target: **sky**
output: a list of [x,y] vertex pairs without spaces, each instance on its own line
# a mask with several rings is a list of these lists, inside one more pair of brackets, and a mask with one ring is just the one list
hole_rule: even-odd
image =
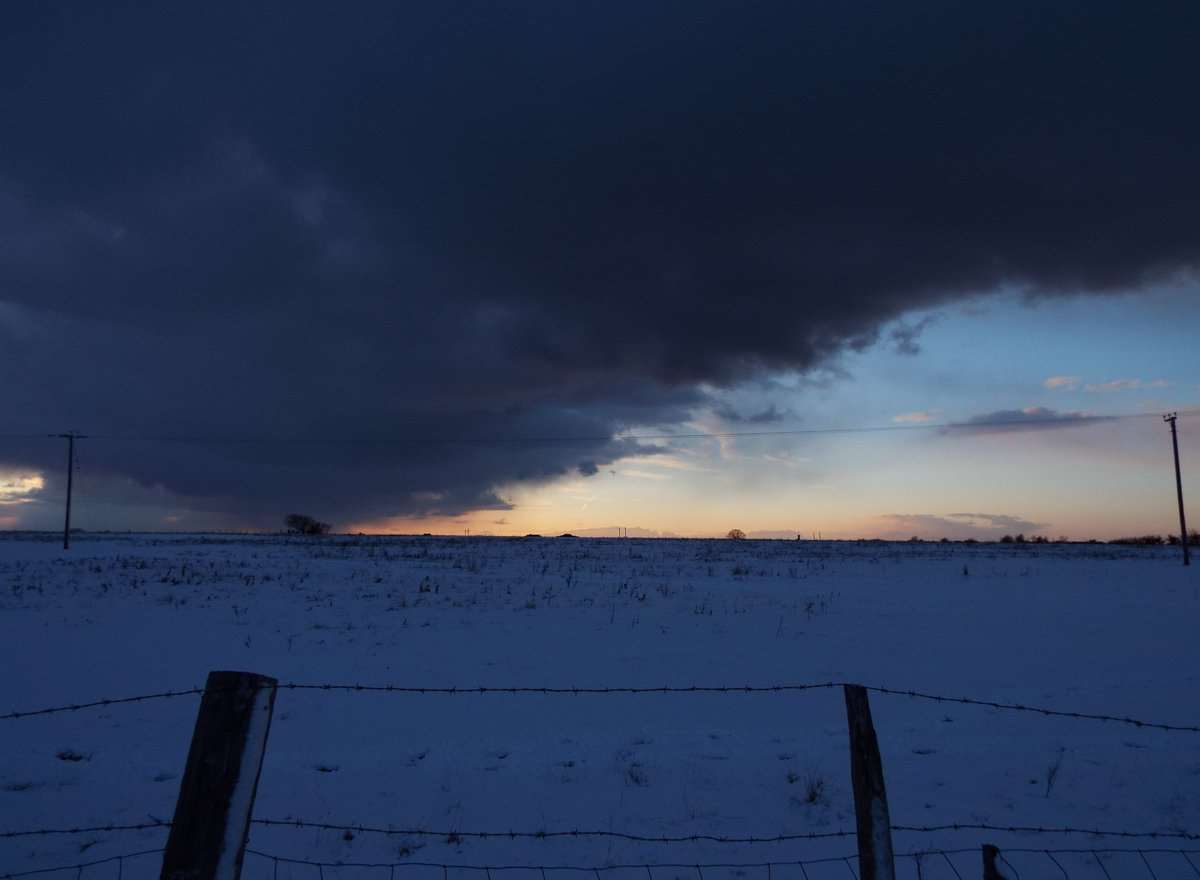
[[75,523],[85,529],[278,529],[286,512],[305,511],[348,531],[715,535],[736,527],[760,536],[996,537],[1008,533],[1106,537],[1177,529],[1169,435],[1159,414],[1178,408],[1185,479],[1200,468],[1200,356],[1192,339],[1200,298],[1200,176],[1195,173],[1200,121],[1188,111],[1197,7],[1182,3],[691,3],[358,3],[348,10],[312,3],[215,2],[190,10],[55,1],[6,11],[0,33],[0,413],[0,528],[53,528],[61,522],[66,443],[45,435],[78,430]]

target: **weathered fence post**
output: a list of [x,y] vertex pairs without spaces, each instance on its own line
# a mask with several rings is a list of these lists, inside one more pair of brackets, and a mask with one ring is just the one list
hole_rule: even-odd
[[895,874],[890,822],[881,758],[874,728],[866,689],[859,685],[844,685],[850,741],[852,786],[854,795],[861,880],[894,880]]
[[161,870],[161,880],[239,880],[253,805],[271,721],[277,680],[254,673],[215,671],[208,676],[193,734]]
[[997,867],[996,862],[1000,852],[996,846],[989,844],[982,845],[983,869],[983,874],[984,880],[1007,880]]

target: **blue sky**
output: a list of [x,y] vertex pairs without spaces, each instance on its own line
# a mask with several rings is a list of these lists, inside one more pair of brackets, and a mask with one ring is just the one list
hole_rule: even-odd
[[[1200,355],[1193,346],[1191,317],[1200,303],[1200,289],[1182,284],[1147,294],[1031,300],[1017,293],[986,296],[950,307],[907,315],[865,351],[847,353],[813,375],[777,374],[720,395],[733,411],[747,417],[773,410],[779,417],[769,422],[730,421],[705,410],[696,414],[691,427],[714,432],[779,431],[791,429],[952,423],[995,412],[1033,408],[1100,415],[1148,413],[1149,418],[985,435],[927,430],[894,433],[760,436],[661,443],[665,454],[617,463],[596,478],[570,478],[537,488],[508,487],[517,509],[436,522],[441,530],[507,533],[606,530],[617,525],[681,535],[717,535],[735,526],[763,536],[820,532],[824,536],[994,537],[1019,531],[1082,538],[1177,530],[1168,431],[1157,416],[1170,409],[1200,408]],[[1200,418],[1181,419],[1185,471],[1200,475]],[[916,352],[899,352],[891,330],[921,325]],[[949,517],[961,513],[986,514],[996,519]],[[411,530],[419,524],[401,520],[390,527]]]

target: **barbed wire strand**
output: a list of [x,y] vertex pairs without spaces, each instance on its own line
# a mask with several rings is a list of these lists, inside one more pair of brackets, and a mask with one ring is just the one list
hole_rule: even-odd
[[[361,824],[346,824],[298,819],[254,818],[251,824],[259,826],[402,836],[418,836],[481,839],[511,839],[608,838],[637,842],[670,844],[703,842],[741,844],[775,843],[855,837],[856,831],[844,830],[768,835],[747,835],[743,836],[704,834],[665,836],[595,829],[572,829],[525,831],[511,830],[501,831],[419,829]],[[1083,835],[1132,839],[1159,839],[1200,840],[1200,833],[1184,831],[1138,831],[1062,826],[1009,826],[984,823],[949,823],[936,825],[891,825],[891,831],[903,833],[937,833],[949,831],[983,831],[1019,834],[1038,834]]]
[[[858,859],[858,854],[803,860],[776,860],[757,862],[686,863],[682,862],[611,864],[601,865],[553,864],[506,864],[494,865],[412,861],[391,863],[383,862],[325,862],[278,855],[247,847],[245,852],[257,857],[284,863],[335,868],[433,868],[449,870],[468,870],[484,872],[509,871],[570,871],[594,874],[601,872],[638,869],[651,871],[658,869],[694,870],[699,869],[766,869],[774,867],[801,867],[842,862],[853,868],[849,863]],[[941,854],[956,855],[979,852],[977,847],[968,849],[932,850],[896,854],[896,858],[912,859],[919,855]]]
[[[703,834],[668,836],[645,835],[607,830],[579,829],[524,831],[486,831],[421,829],[360,824],[321,822],[298,819],[253,818],[251,824],[268,827],[405,836],[487,839],[610,838],[638,842],[671,844],[705,842],[739,844],[776,843],[853,837],[857,832],[848,830],[769,835],[747,835],[743,836]],[[891,831],[899,833],[938,833],[950,831],[982,831],[1017,834],[1083,835],[1127,839],[1159,839],[1200,840],[1200,833],[1185,831],[1138,831],[1066,826],[1009,826],[986,823],[949,823],[936,825],[891,825]],[[0,839],[40,836],[69,835],[169,829],[172,822],[155,820],[151,822],[0,831]]]
[[37,836],[70,835],[96,833],[107,833],[144,830],[149,829],[169,829],[173,823],[155,820],[151,822],[121,825],[117,824],[83,827],[48,828],[8,831],[0,831],[0,839],[7,839]]
[[1051,861],[1067,880],[1070,874],[1056,856],[1075,855],[1089,857],[1094,860],[1108,880],[1112,880],[1112,875],[1101,858],[1102,855],[1138,855],[1153,880],[1157,880],[1157,873],[1146,856],[1153,854],[1165,854],[1178,856],[1184,859],[1190,869],[1200,877],[1200,870],[1189,856],[1200,851],[1193,850],[1155,848],[1140,848],[1132,849],[1110,848],[1081,849],[1075,848],[1045,849],[1018,848],[1002,848],[999,853],[999,858],[1012,872],[1015,880],[1019,880],[1019,873],[1005,854],[1043,855]]
[[31,710],[10,712],[0,716],[0,721],[78,711],[82,710],[171,698],[204,694],[204,688],[192,688],[183,690],[160,692],[129,697],[109,698],[86,702]]
[[474,831],[400,828],[357,824],[340,824],[299,820],[254,818],[250,823],[255,826],[405,836],[417,836],[490,840],[542,840],[568,838],[599,838],[618,839],[632,842],[669,844],[702,842],[747,844],[829,839],[854,837],[857,832],[845,830],[762,836],[727,836],[704,834],[669,836],[645,835],[628,832],[586,829],[519,831]]
[[[1180,849],[1156,847],[1141,847],[1129,848],[1107,847],[1085,848],[1052,848],[1054,849],[1019,847],[1005,847],[1000,849],[1001,858],[1006,853],[1028,854],[1043,855],[1049,853],[1057,855],[1092,855],[1097,853],[1108,854],[1174,854],[1178,855],[1195,854],[1200,854],[1200,849]],[[973,848],[972,852],[978,851]]]
[[[447,873],[450,869],[486,872],[489,877],[492,871],[539,871],[544,878],[546,871],[562,871],[585,872],[600,877],[602,872],[639,869],[646,870],[649,880],[653,880],[653,869],[694,869],[702,879],[702,869],[766,869],[771,879],[773,867],[798,867],[807,879],[806,867],[842,862],[857,880],[852,862],[858,859],[858,854],[817,859],[734,863],[653,863],[590,865],[554,864],[550,865],[526,864],[487,865],[414,861],[402,862],[325,862],[273,854],[247,847],[246,853],[273,862],[276,877],[279,863],[304,865],[317,868],[320,876],[324,877],[324,868],[389,868],[393,876],[396,868],[438,868]],[[1154,848],[1044,849],[1013,848],[1000,851],[999,857],[1013,874],[1014,880],[1019,880],[1019,873],[1004,853],[1038,854],[1048,857],[1067,878],[1069,874],[1055,856],[1071,854],[1094,857],[1107,877],[1111,876],[1099,856],[1106,854],[1136,854],[1142,858],[1151,874],[1155,874],[1145,856],[1156,853],[1179,855],[1199,877],[1200,871],[1190,857],[1200,850]],[[80,876],[85,868],[116,862],[122,872],[124,861],[146,856],[163,854],[164,848],[158,848],[123,854],[79,863],[0,874],[0,880],[7,880],[73,870]],[[896,859],[912,859],[916,862],[933,855],[942,856],[957,877],[962,877],[949,856],[977,853],[978,847],[952,849],[924,850],[895,854]]]
[[[385,692],[430,695],[482,695],[486,694],[515,695],[523,694],[572,695],[720,693],[724,694],[797,692],[844,687],[855,682],[794,683],[759,686],[699,686],[627,687],[535,687],[523,686],[501,687],[421,687],[387,685],[281,683],[279,689],[298,690]],[[927,701],[979,706],[1002,710],[1095,721],[1120,723],[1140,727],[1172,731],[1200,733],[1200,726],[1168,724],[1112,714],[1086,713],[1015,703],[1007,703],[968,697],[933,694],[914,690],[906,690],[877,686],[863,686],[870,692],[891,696],[900,696]]]
[[[812,683],[791,683],[768,685],[727,685],[585,687],[508,686],[428,687],[389,684],[379,685],[286,682],[275,685],[277,690],[296,690],[387,693],[421,695],[567,695],[573,696],[675,694],[748,694],[801,692],[837,688],[856,683],[831,681]],[[979,706],[1004,711],[1024,712],[1042,716],[1124,724],[1142,728],[1174,732],[1200,733],[1200,726],[1162,723],[1115,714],[1087,713],[1037,706],[868,685],[867,692],[942,703]],[[0,716],[1,721],[184,696],[203,695],[204,687],[129,697],[113,698],[39,709],[11,712]]]
[[794,683],[770,685],[717,685],[584,687],[576,686],[454,686],[436,687],[397,685],[374,685],[331,683],[302,683],[289,682],[277,684],[278,690],[297,690],[379,692],[418,695],[557,695],[579,696],[598,695],[699,694],[751,694],[807,691],[843,687],[842,682]]
[[[398,685],[326,684],[288,682],[279,684],[278,689],[401,693],[425,695],[482,695],[487,694],[510,695],[578,695],[719,693],[723,694],[797,692],[844,687],[855,682],[830,681],[814,683],[794,683],[759,686],[698,686],[628,687],[539,687],[521,686],[499,687],[476,686],[472,687],[419,687]],[[1182,725],[1148,721],[1115,714],[1086,713],[1015,703],[1007,703],[968,697],[932,694],[926,692],[867,685],[866,691],[891,696],[900,696],[933,702],[980,706],[1001,710],[1094,721],[1119,723],[1167,731],[1200,733],[1200,725]]]
[[981,706],[1002,710],[1032,713],[1046,716],[1065,717],[1074,719],[1121,723],[1138,727],[1151,728],[1167,731],[1178,731],[1200,733],[1200,726],[1192,725],[1178,725],[1147,721],[1119,715],[1094,713],[1086,713],[1013,703],[1005,703],[975,698],[938,695],[916,691],[895,689],[877,686],[864,686],[867,691],[886,695],[906,697],[942,703],[952,703]]
[[1123,838],[1200,840],[1200,833],[1185,831],[1137,831],[1067,826],[1037,826],[999,825],[987,823],[950,823],[946,824],[921,826],[909,825],[891,825],[891,831],[909,832],[980,831],[1001,832],[1019,834],[1081,834],[1099,837],[1110,837]]

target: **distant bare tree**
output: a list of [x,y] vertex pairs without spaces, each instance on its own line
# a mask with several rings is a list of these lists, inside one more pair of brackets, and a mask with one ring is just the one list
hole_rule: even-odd
[[746,537],[745,531],[737,528],[733,528],[727,533],[726,537],[731,540],[744,540]]
[[319,521],[309,515],[294,513],[285,516],[285,524],[289,533],[311,536],[317,536],[327,534],[331,528],[330,524]]

